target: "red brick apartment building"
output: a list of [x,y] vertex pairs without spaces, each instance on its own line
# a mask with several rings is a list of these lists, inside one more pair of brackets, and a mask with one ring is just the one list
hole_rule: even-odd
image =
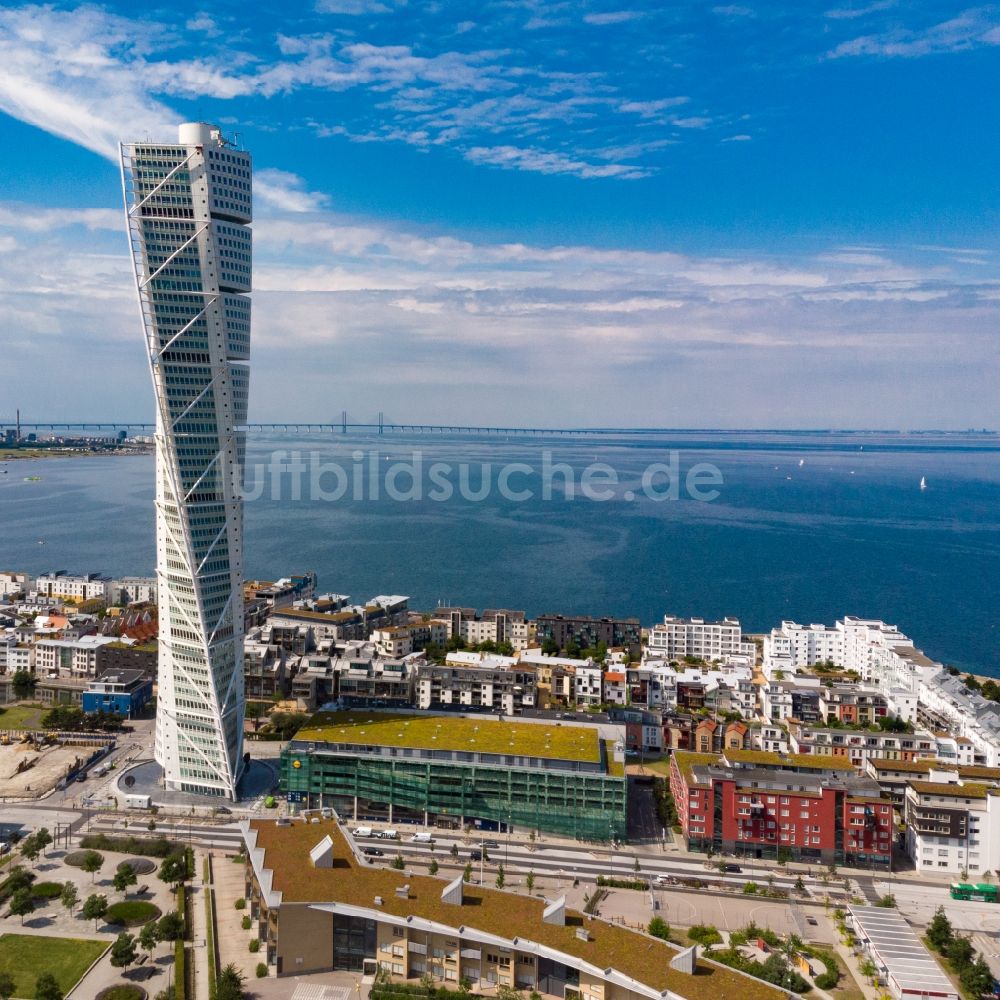
[[856,774],[849,761],[841,759],[819,761],[815,758],[742,750],[728,750],[721,754],[703,754],[678,751],[672,755],[670,783],[684,837],[690,850],[732,854],[738,857],[771,858],[890,868],[894,814],[891,800],[881,797],[878,784],[869,777]]

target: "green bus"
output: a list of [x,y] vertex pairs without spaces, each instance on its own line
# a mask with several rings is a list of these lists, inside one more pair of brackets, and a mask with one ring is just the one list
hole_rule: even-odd
[[996,886],[984,883],[975,884],[959,883],[953,883],[950,888],[950,894],[952,899],[967,900],[995,903],[1000,901],[1000,889]]

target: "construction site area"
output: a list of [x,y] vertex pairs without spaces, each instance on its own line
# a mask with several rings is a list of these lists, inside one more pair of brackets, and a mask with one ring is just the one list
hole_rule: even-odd
[[87,736],[69,743],[55,734],[29,733],[19,734],[0,733],[0,799],[31,799],[43,796],[68,778],[73,779],[111,741]]

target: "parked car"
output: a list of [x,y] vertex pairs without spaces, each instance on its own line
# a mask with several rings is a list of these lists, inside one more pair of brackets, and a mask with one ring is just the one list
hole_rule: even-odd
[[740,866],[736,864],[726,864],[725,869],[726,873],[736,874],[740,874],[742,870]]
[[87,780],[88,774],[84,771],[80,771],[76,776],[75,780],[78,782],[83,782]]
[[374,847],[365,847],[363,850],[363,854],[370,857],[383,857],[386,852]]
[[483,846],[488,849],[498,849],[500,845],[497,841],[492,840],[484,841]]
[[482,860],[483,855],[481,850],[477,849],[470,850],[470,860],[474,861],[478,861]]

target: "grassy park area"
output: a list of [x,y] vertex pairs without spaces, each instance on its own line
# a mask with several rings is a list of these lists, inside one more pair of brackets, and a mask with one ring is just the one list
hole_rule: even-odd
[[41,971],[52,972],[64,993],[76,985],[84,973],[109,945],[106,941],[83,940],[31,935],[3,934],[0,938],[0,970],[8,972],[13,976],[15,983],[15,996],[26,997],[34,996],[36,980]]
[[44,710],[42,705],[34,703],[17,703],[0,708],[0,730],[5,729],[15,730],[39,728],[42,715]]

